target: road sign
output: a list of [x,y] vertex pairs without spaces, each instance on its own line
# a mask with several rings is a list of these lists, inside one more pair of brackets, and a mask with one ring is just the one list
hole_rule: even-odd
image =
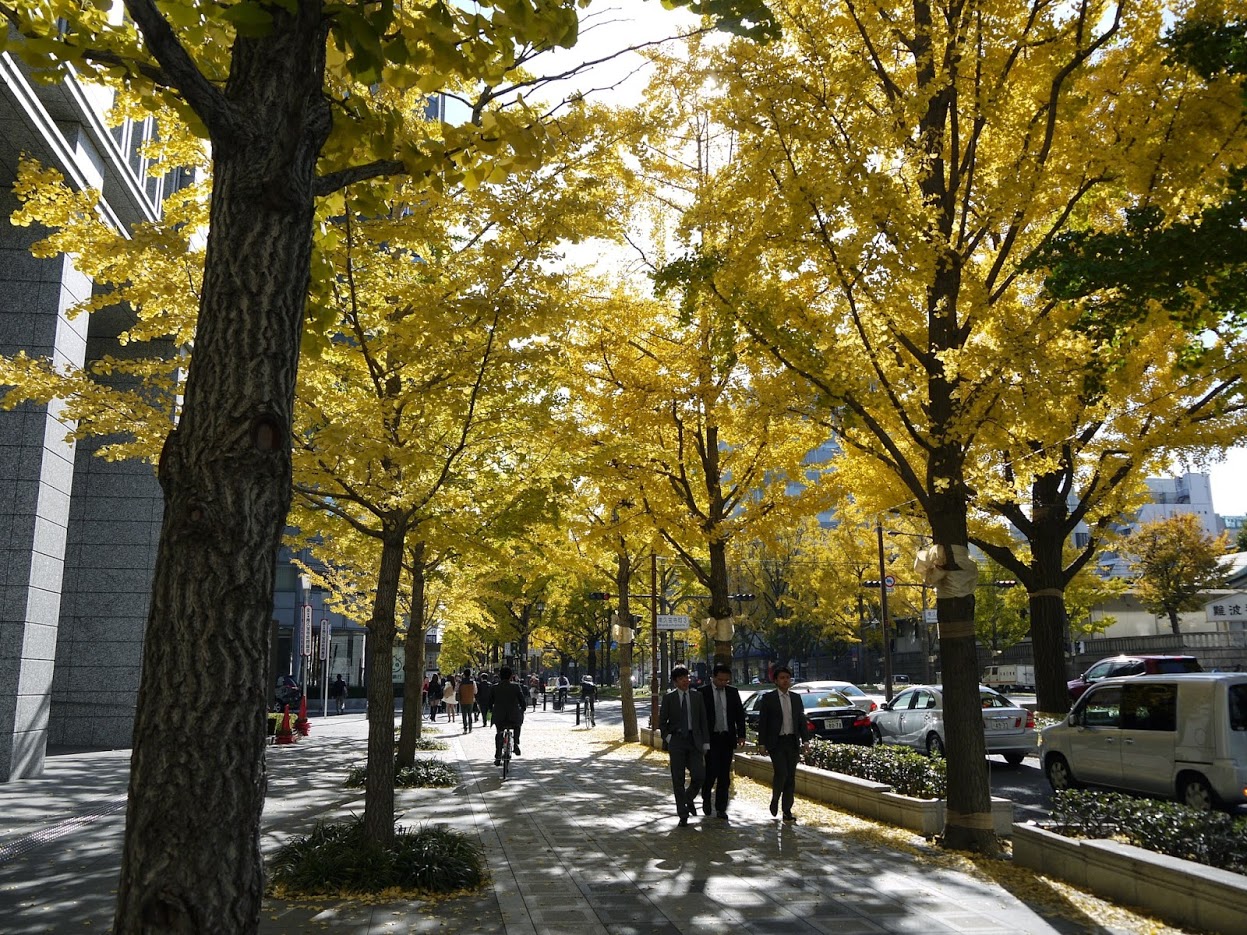
[[657,625],[659,630],[668,631],[679,631],[690,629],[689,616],[686,614],[681,614],[667,615],[661,614],[657,616]]
[[330,626],[330,621],[326,618],[322,618],[320,622],[320,647],[319,658],[323,661],[329,659],[330,637],[331,639]]
[[301,655],[307,657],[312,655],[312,614],[310,606],[305,606],[305,610],[302,629],[302,646]]
[[896,585],[896,580],[894,576],[890,575],[886,575],[883,580],[887,593],[893,593]]
[[923,610],[924,623],[929,624],[936,624],[938,621],[938,611],[933,608],[929,608]]

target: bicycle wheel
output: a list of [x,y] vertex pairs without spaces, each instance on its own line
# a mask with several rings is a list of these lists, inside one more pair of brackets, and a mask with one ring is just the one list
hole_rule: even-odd
[[512,732],[508,729],[504,735],[502,763],[502,777],[504,781],[508,775],[512,749]]

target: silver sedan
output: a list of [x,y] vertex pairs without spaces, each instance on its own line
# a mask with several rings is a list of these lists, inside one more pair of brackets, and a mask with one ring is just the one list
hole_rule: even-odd
[[[942,686],[912,686],[901,693],[890,703],[869,715],[876,743],[905,745],[938,757],[945,753]],[[979,686],[987,753],[1002,755],[1008,763],[1018,766],[1026,756],[1037,753],[1037,737],[1033,713],[1018,706],[1005,696],[987,687]]]

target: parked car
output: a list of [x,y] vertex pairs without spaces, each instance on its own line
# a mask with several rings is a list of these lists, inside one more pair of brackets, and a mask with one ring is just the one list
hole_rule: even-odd
[[878,708],[878,703],[869,697],[861,688],[850,682],[830,680],[806,681],[794,683],[793,688],[802,691],[836,691],[847,696],[849,700],[869,713]]
[[[942,686],[912,686],[869,716],[877,743],[909,746],[935,756],[943,756],[945,747],[945,735]],[[1033,713],[1016,705],[1003,694],[981,685],[979,691],[988,754],[999,754],[1011,765],[1019,765],[1026,756],[1036,753],[1037,737]]]
[[277,675],[274,693],[274,709],[281,711],[287,703],[293,709],[297,706],[302,695],[302,691],[297,681],[290,675]]
[[1053,789],[1073,788],[1086,784],[1172,798],[1194,807],[1236,806],[1247,801],[1247,673],[1188,673],[1102,680],[1088,689],[1063,722],[1044,729],[1040,739],[1041,764]]
[[[801,696],[807,723],[811,736],[831,742],[870,745],[873,741],[867,711],[839,691],[812,690],[807,686],[793,686],[791,692]],[[758,707],[766,691],[759,691],[750,696],[744,703],[747,733],[751,739],[756,737],[760,715]]]
[[1191,655],[1119,655],[1100,660],[1075,679],[1067,683],[1071,700],[1076,700],[1092,685],[1107,678],[1159,674],[1172,674],[1203,671],[1200,663]]

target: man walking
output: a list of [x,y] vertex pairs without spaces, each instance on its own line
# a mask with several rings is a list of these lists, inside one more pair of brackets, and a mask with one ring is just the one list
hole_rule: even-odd
[[510,728],[513,732],[513,753],[517,756],[521,755],[520,746],[520,736],[525,708],[521,688],[512,682],[513,671],[508,667],[502,667],[499,673],[500,681],[493,689],[492,698],[493,723],[496,731],[495,740],[495,765],[501,765],[501,759],[504,730]]
[[770,809],[771,815],[776,816],[782,795],[783,821],[795,823],[796,819],[792,811],[795,793],[795,772],[801,749],[808,741],[808,728],[800,695],[789,691],[792,681],[792,671],[786,666],[779,666],[773,673],[776,690],[766,693],[758,704],[759,716],[758,739],[762,754],[770,756],[773,768],[772,794]]
[[735,750],[745,744],[745,715],[739,692],[731,683],[731,667],[720,662],[714,666],[711,683],[701,689],[710,725],[710,749],[706,756],[705,777],[702,788],[702,806],[704,814],[711,815],[711,794],[714,789],[714,807],[716,816],[721,819],[727,819],[729,786]]
[[476,682],[472,677],[470,668],[464,668],[463,677],[457,689],[460,708],[463,733],[472,732],[473,722],[476,710],[477,686]]
[[[688,825],[688,816],[696,813],[695,799],[704,782],[705,754],[710,748],[709,731],[704,700],[699,692],[690,691],[690,672],[685,666],[677,666],[670,672],[674,689],[662,698],[659,716],[660,732],[668,747],[673,788],[680,826]],[[685,786],[686,769],[691,778],[691,785]]]
[[477,687],[477,705],[479,710],[482,727],[488,724],[492,706],[494,686],[489,673],[484,671],[480,677]]

